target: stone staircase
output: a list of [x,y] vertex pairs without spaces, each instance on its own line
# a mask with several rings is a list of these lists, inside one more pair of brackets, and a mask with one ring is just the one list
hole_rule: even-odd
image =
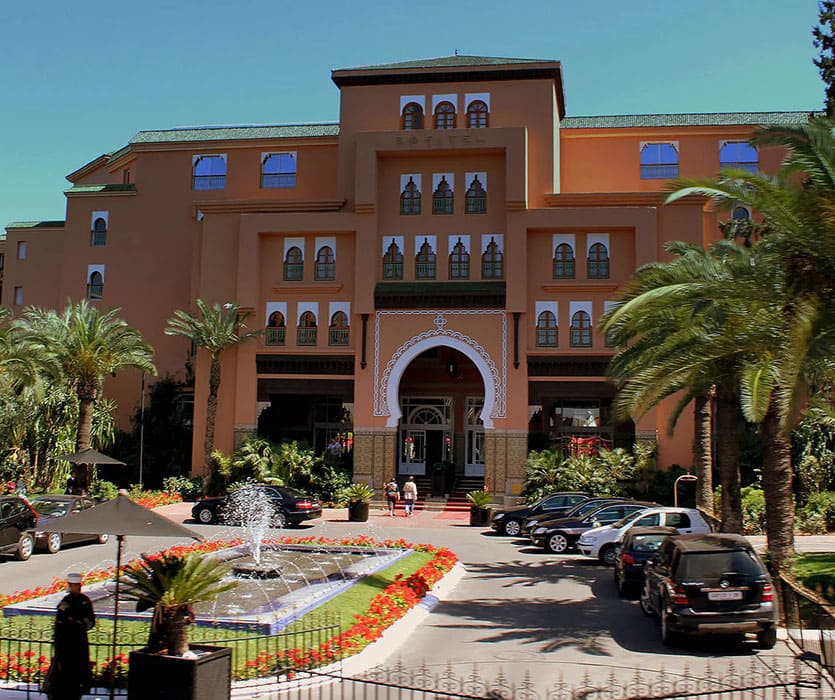
[[[469,503],[466,498],[468,491],[484,489],[484,477],[471,477],[457,476],[452,491],[448,496],[431,497],[431,475],[415,475],[415,481],[418,491],[418,497],[415,504],[415,511],[445,512],[456,511],[464,511],[469,512]],[[371,508],[385,509],[387,505],[385,499],[381,497],[372,501]],[[404,508],[404,503],[402,499],[402,486],[406,478],[398,477],[398,481],[401,491],[401,497],[397,505],[397,512],[402,512]]]

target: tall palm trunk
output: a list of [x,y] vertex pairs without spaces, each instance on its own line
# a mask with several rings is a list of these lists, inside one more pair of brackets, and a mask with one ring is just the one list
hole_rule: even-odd
[[760,426],[763,454],[762,482],[765,497],[767,546],[771,571],[775,576],[790,568],[795,554],[794,543],[794,510],[790,439],[780,423],[780,419],[773,397],[767,412]]
[[724,385],[717,387],[717,414],[716,421],[718,469],[721,491],[721,531],[728,533],[743,533],[743,521],[740,490],[740,473],[741,443],[739,397],[733,388]]
[[695,469],[697,480],[696,485],[696,506],[708,513],[713,513],[712,457],[712,398],[709,392],[697,397],[695,401],[695,429],[694,444]]
[[218,354],[210,354],[210,364],[209,391],[207,401],[206,426],[204,440],[204,479],[208,480],[211,476],[213,472],[212,458],[211,455],[214,449],[214,442],[218,395],[221,378],[221,366]]
[[[87,381],[79,381],[76,391],[78,396],[79,406],[79,412],[76,442],[76,451],[90,449],[92,427],[93,407],[98,394],[98,383]],[[83,483],[81,485],[82,490],[86,492],[89,488],[92,481],[92,471],[94,465],[84,465]]]

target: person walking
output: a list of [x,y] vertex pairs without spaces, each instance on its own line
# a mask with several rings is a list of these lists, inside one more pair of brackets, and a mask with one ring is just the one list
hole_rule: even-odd
[[95,616],[90,599],[81,592],[82,575],[78,573],[70,573],[67,577],[68,593],[57,606],[54,630],[54,654],[50,668],[47,695],[50,700],[78,700],[89,691],[92,679],[91,674],[87,632],[95,625]]
[[386,499],[389,511],[389,516],[394,516],[397,502],[399,499],[399,488],[394,475],[385,486]]
[[414,508],[417,497],[417,488],[414,480],[414,476],[410,475],[403,487],[403,495],[405,511],[405,517],[410,517],[414,515]]

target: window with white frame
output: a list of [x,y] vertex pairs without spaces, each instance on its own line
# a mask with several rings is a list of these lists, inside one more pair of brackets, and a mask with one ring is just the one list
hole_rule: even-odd
[[571,302],[570,308],[571,312],[570,333],[570,346],[588,348],[592,347],[592,328],[591,305],[589,302]]
[[104,247],[107,243],[107,235],[109,219],[108,211],[94,211],[91,217],[91,236],[90,243],[91,247]]
[[297,331],[297,346],[313,346],[317,345],[317,318],[315,310],[311,309],[307,309],[300,313]]
[[331,346],[347,346],[349,343],[349,318],[348,314],[344,309],[337,309],[331,311],[328,333],[328,344]]
[[261,187],[265,189],[274,188],[290,188],[296,186],[297,170],[297,152],[287,152],[285,153],[262,153]]
[[469,279],[470,273],[470,255],[467,249],[467,245],[459,235],[449,254],[449,279],[462,280]]
[[451,173],[445,174],[437,174],[433,175],[433,185],[434,189],[432,199],[432,213],[438,215],[450,215],[454,213],[454,179]]
[[319,281],[335,280],[335,255],[334,251],[335,245],[330,242],[320,244],[317,240],[317,251],[314,275],[314,279]]
[[502,247],[503,241],[501,236],[489,236],[482,255],[482,280],[498,280],[503,279],[503,252]]
[[304,262],[303,257],[303,253],[300,247],[293,245],[286,252],[283,267],[283,277],[285,281],[298,281],[303,280]]
[[416,102],[410,102],[402,108],[402,130],[418,130],[423,129],[424,119],[424,111],[422,106]]
[[434,280],[436,277],[436,254],[434,250],[434,235],[430,242],[430,237],[424,237],[423,241],[417,251],[415,258],[415,278],[419,280]]
[[477,214],[486,213],[487,196],[486,185],[487,180],[486,173],[466,173],[464,182],[470,182],[465,195],[465,213],[470,214]]
[[227,171],[227,158],[225,154],[212,154],[208,155],[195,155],[192,157],[193,163],[193,179],[192,186],[193,190],[215,190],[224,189]]
[[[407,175],[401,177],[400,215],[416,215],[421,213],[421,193],[420,186],[421,184],[419,175]],[[402,180],[407,177],[405,184]]]
[[284,310],[278,309],[271,311],[268,316],[265,332],[265,344],[271,346],[284,346],[286,338],[286,306]]
[[536,343],[537,347],[558,347],[558,328],[557,317],[555,311],[550,309],[544,309],[538,313],[537,317],[536,334]]
[[678,144],[671,142],[661,142],[657,143],[642,143],[640,149],[640,179],[668,179],[678,177],[679,171],[679,163]]
[[445,100],[436,105],[434,114],[435,122],[435,129],[454,129],[456,125],[456,116],[455,107],[452,102]]
[[103,297],[104,275],[104,265],[89,265],[87,275],[87,300],[101,300]]
[[608,249],[606,245],[602,242],[595,242],[589,246],[587,266],[587,275],[588,279],[608,279],[610,275],[610,265]]
[[402,238],[393,237],[389,240],[387,237],[384,241],[383,261],[383,280],[403,280],[403,254],[402,250],[403,242]]

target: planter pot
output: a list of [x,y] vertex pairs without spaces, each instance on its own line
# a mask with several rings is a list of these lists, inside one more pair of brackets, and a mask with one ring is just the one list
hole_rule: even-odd
[[367,502],[357,501],[359,502],[350,502],[348,508],[349,521],[354,522],[366,522],[369,517],[369,512],[370,504]]
[[231,700],[231,669],[232,659],[231,648],[192,644],[189,649],[199,655],[194,659],[154,654],[142,650],[130,652],[128,675],[128,700]]
[[471,506],[470,511],[470,526],[487,526],[490,521],[491,508],[487,507],[481,507]]
[[432,471],[431,488],[431,497],[442,497],[445,493],[446,479],[445,472],[441,470]]

